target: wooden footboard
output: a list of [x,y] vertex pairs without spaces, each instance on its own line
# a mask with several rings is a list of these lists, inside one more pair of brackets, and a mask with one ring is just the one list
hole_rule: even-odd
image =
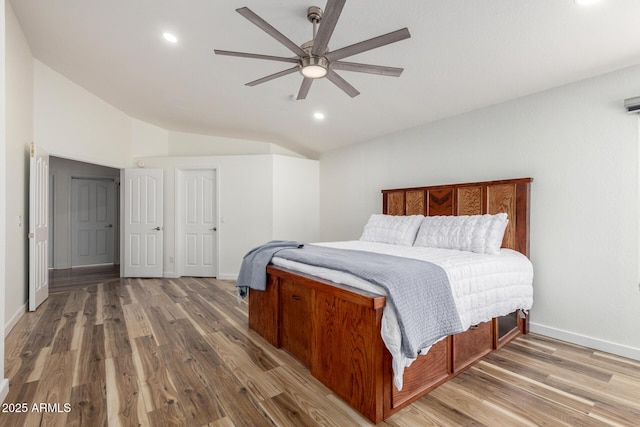
[[276,347],[285,349],[307,366],[313,376],[375,424],[381,421],[461,372],[502,344],[520,334],[523,329],[522,321],[502,339],[498,339],[498,319],[475,326],[463,333],[451,336],[434,345],[427,354],[418,358],[404,373],[404,385],[401,392],[394,386],[390,354],[384,345],[380,332],[385,297],[372,294],[270,265],[267,269],[269,281],[266,291],[251,290],[249,296],[249,326]]
[[386,297],[361,292],[283,269],[271,266],[267,268],[269,280],[266,292],[251,290],[249,296],[249,327],[257,332],[274,346],[284,348],[306,365],[313,375],[340,397],[372,421],[377,422],[383,420],[383,368],[386,349],[380,336],[382,313]]
[[[433,346],[427,354],[419,357],[404,373],[404,386],[400,392],[394,387],[391,356],[381,339],[382,312],[386,301],[384,297],[269,265],[266,291],[251,290],[249,296],[249,326],[276,347],[285,349],[307,366],[313,375],[372,422],[378,423],[446,381],[457,375],[486,355],[527,331],[526,320],[515,313],[474,326],[465,332],[448,337]],[[529,248],[529,189],[531,178],[521,179],[388,190],[383,190],[383,213],[394,215],[465,215],[506,212],[510,220],[501,246],[516,250],[528,256]]]

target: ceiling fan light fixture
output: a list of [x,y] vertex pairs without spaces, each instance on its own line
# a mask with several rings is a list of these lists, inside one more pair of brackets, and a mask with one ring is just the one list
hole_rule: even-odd
[[315,79],[325,77],[328,72],[328,67],[329,63],[327,59],[323,57],[311,56],[301,58],[300,63],[300,71],[303,76],[307,78]]
[[173,34],[168,32],[164,32],[163,34],[163,38],[167,41],[173,44],[177,43],[177,37]]

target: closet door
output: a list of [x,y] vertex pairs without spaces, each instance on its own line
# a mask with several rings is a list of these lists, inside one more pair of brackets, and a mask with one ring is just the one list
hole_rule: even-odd
[[163,169],[124,169],[122,173],[121,182],[124,187],[122,193],[123,201],[122,205],[123,209],[123,248],[122,273],[123,277],[163,277]]
[[114,258],[115,184],[111,179],[90,179],[72,178],[71,189],[71,237],[72,263],[73,267],[90,265],[113,264]]
[[182,276],[215,277],[217,273],[217,238],[216,170],[211,169],[180,170],[178,184],[182,186],[181,202],[177,204],[178,214],[178,219],[181,223],[179,229],[181,235],[178,239],[182,240],[182,249],[178,258],[182,260]]

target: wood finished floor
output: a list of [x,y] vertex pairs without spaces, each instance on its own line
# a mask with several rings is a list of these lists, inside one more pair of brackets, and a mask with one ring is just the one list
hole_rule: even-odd
[[[26,403],[30,410],[25,413],[0,413],[0,426],[233,426],[329,426],[372,425],[334,396],[288,353],[274,348],[248,329],[246,304],[237,304],[232,281],[185,278],[173,280],[135,279],[113,279],[85,285],[57,286],[38,312],[25,314],[6,338],[6,375],[10,380],[10,391],[3,408],[12,403]],[[380,424],[386,426],[466,425],[507,426],[567,425],[572,426],[611,425],[634,426],[640,425],[640,363],[532,334],[520,338]],[[59,404],[60,413],[31,411],[33,403]],[[70,412],[64,412],[64,403],[70,404]]]

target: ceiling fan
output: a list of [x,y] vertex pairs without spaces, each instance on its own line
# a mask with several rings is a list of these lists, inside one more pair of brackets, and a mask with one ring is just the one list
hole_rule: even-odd
[[333,51],[329,51],[328,44],[346,0],[328,0],[324,13],[319,7],[313,6],[308,8],[307,18],[313,25],[313,39],[299,46],[288,38],[248,8],[244,7],[235,10],[240,14],[292,51],[297,57],[284,57],[222,50],[214,49],[215,54],[293,63],[295,66],[248,83],[247,86],[253,86],[299,71],[304,77],[297,96],[298,100],[305,99],[308,93],[313,80],[325,77],[337,86],[351,97],[357,96],[360,92],[335,72],[338,70],[350,71],[398,77],[403,72],[403,68],[373,65],[341,61],[341,59],[409,38],[410,34],[407,28],[402,29],[347,46]]

